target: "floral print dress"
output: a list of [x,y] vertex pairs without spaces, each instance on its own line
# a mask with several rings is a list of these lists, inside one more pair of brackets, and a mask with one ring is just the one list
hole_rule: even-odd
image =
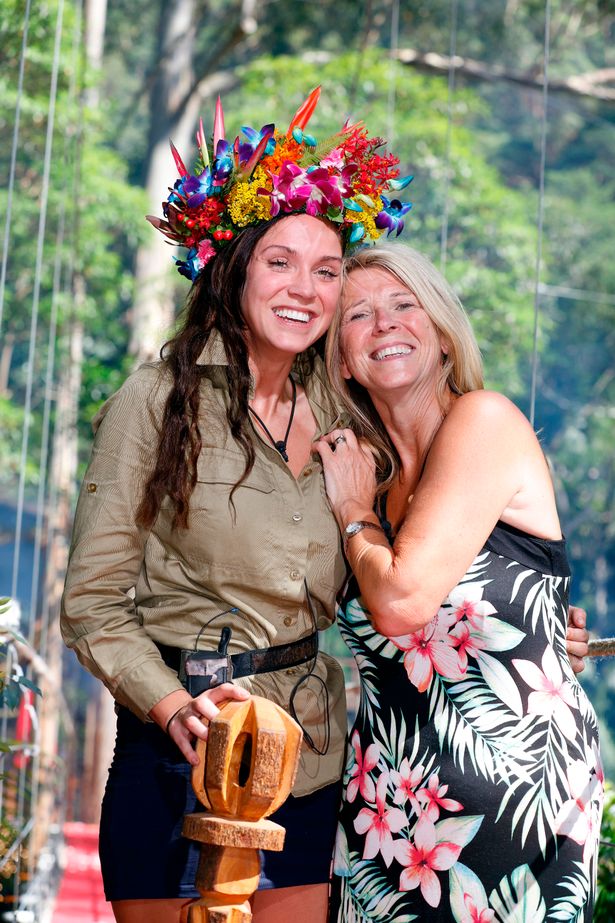
[[604,776],[600,764],[596,715],[572,671],[565,650],[569,578],[564,542],[540,540],[500,522],[460,583],[448,595],[434,620],[419,632],[391,639],[374,632],[355,585],[346,595],[345,611],[340,612],[340,628],[361,672],[361,704],[351,732],[335,858],[332,920],[338,923],[407,923],[414,920],[465,923],[540,923],[544,921],[592,921]]

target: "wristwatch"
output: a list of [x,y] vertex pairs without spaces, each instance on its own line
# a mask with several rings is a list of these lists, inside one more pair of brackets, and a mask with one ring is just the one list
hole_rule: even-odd
[[369,521],[361,520],[359,521],[350,521],[345,527],[343,531],[344,547],[344,551],[347,551],[349,539],[364,529],[371,529],[379,531],[382,531],[382,527],[378,524]]

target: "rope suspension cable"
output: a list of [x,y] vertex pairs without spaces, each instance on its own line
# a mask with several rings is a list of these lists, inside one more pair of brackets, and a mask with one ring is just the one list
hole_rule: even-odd
[[[29,643],[34,649],[36,637],[36,614],[40,597],[40,576],[45,504],[46,495],[49,490],[48,475],[51,409],[55,371],[56,342],[60,293],[72,285],[72,256],[74,249],[70,249],[71,258],[65,267],[63,256],[66,220],[66,205],[67,195],[61,195],[56,238],[49,330],[42,432],[42,447],[39,468],[39,481],[37,499],[37,512],[32,573],[31,614],[28,636]],[[70,75],[67,96],[67,113],[72,116],[77,90],[77,81],[82,33],[82,1],[75,4],[75,15],[69,71]],[[73,184],[77,170],[76,159],[74,152],[75,143],[71,139],[71,134],[68,130],[63,133],[62,162],[67,164],[66,185]],[[36,806],[38,799],[40,780],[40,748],[35,746],[31,766],[31,781],[30,806]],[[33,850],[28,850],[26,880],[32,880],[36,858]],[[20,782],[25,785],[25,766],[21,771]],[[49,620],[49,608],[45,607],[45,622]],[[49,626],[45,623],[44,632],[46,642]],[[75,125],[81,126],[82,118],[75,118]],[[75,210],[79,201],[76,197],[72,199]],[[56,509],[47,502],[47,511]]]
[[29,345],[22,439],[20,473],[18,492],[11,596],[16,597],[20,558],[20,553],[25,491],[25,471],[28,451],[33,382],[34,361],[36,344],[45,234],[50,181],[51,156],[52,151],[62,31],[64,0],[58,0],[52,70],[49,97],[48,113],[38,231]]
[[[2,328],[3,309],[6,286],[6,279],[12,211],[12,207],[19,136],[19,130],[25,66],[27,47],[31,1],[27,0],[25,13],[20,56],[16,105],[7,193],[7,210],[4,235],[2,263],[0,274],[0,333]],[[6,676],[11,676],[13,672],[14,648],[9,643],[5,657],[4,671]],[[4,755],[0,753],[0,820],[3,814],[4,777],[2,771]],[[8,723],[8,712],[5,710],[0,723],[0,740],[6,740]]]
[[[66,188],[67,195],[62,195],[60,200],[56,238],[47,351],[41,445],[41,452],[39,462],[35,534],[31,587],[30,610],[33,616],[37,606],[40,576],[41,552],[43,541],[43,525],[45,506],[45,497],[48,487],[47,481],[51,424],[51,409],[55,371],[56,343],[60,294],[65,288],[66,279],[72,280],[72,259],[64,266],[63,251],[66,221],[66,202],[70,190]],[[73,30],[69,84],[67,94],[67,112],[72,112],[76,97],[79,48],[81,44],[82,14],[82,1],[75,4],[75,22]],[[67,164],[67,180],[64,186],[69,186],[68,177],[74,181],[75,157],[71,153],[68,130],[63,135],[62,162]],[[35,637],[35,618],[31,618],[28,636],[29,644],[34,647]]]
[[[547,114],[549,98],[549,66],[550,42],[551,0],[545,0],[544,60],[543,71],[543,108],[541,122],[541,136],[537,247],[535,271],[534,320],[530,401],[530,421],[533,428],[535,424],[535,412],[538,371],[538,346],[540,299],[542,294],[546,292],[573,298],[582,297],[586,294],[593,294],[597,296],[594,300],[606,303],[614,303],[615,299],[611,296],[599,293],[587,293],[574,289],[543,284],[540,278],[542,267],[542,243],[543,237],[546,151],[547,129]],[[615,638],[589,640],[589,657],[615,656]]]
[[[67,328],[72,330],[74,318],[74,301],[73,292],[75,276],[75,262],[78,249],[80,230],[81,175],[82,159],[83,133],[85,99],[83,93],[83,73],[88,65],[84,62],[81,69],[82,81],[79,94],[79,109],[77,117],[72,178],[72,189],[69,197],[74,206],[70,222],[71,232],[69,252],[64,283],[64,290],[71,303],[72,308],[67,319]],[[49,581],[44,584],[41,614],[41,631],[39,641],[39,652],[45,660],[47,656],[51,615],[49,589]],[[51,480],[47,508],[57,512],[59,500],[59,479],[52,476]],[[82,44],[83,0],[79,0],[75,28],[75,55]],[[60,529],[53,517],[48,516],[45,547],[50,550]],[[65,432],[69,423],[67,416],[67,407],[56,407],[55,433]],[[76,66],[73,74],[78,75]],[[69,362],[73,361],[69,354]]]
[[21,106],[23,95],[23,85],[30,15],[31,0],[27,0],[25,13],[19,67],[16,103],[7,191],[7,206],[3,245],[2,263],[0,271],[0,333],[2,329],[2,325],[7,272],[13,196],[14,190],[16,165],[19,137]]
[[[25,493],[25,473],[29,438],[30,418],[32,402],[33,375],[43,258],[43,247],[45,234],[54,122],[61,46],[64,0],[59,0],[57,10],[53,58],[49,97],[47,127],[38,229],[36,258],[28,358],[26,392],[24,406],[24,422],[23,426],[14,546],[11,597],[16,598],[19,567]],[[6,739],[8,716],[5,712],[0,728],[0,739]],[[2,817],[4,781],[0,771],[0,818]],[[4,754],[0,754],[0,770],[3,762]]]
[[550,295],[566,299],[587,301],[604,304],[615,305],[615,296],[604,292],[582,289],[578,289],[560,285],[552,285],[545,283],[540,283],[539,288],[540,294]]
[[542,250],[544,215],[545,169],[546,162],[547,120],[549,96],[549,66],[550,44],[551,0],[545,0],[545,10],[543,78],[540,157],[537,244],[535,270],[533,347],[531,367],[530,408],[529,418],[533,429],[535,425],[535,414],[538,368],[538,352],[539,318],[541,286]]
[[399,0],[392,0],[391,7],[390,55],[389,60],[389,82],[387,104],[387,133],[386,135],[390,149],[394,148],[395,136],[396,83],[396,78],[397,54],[399,42]]
[[449,197],[451,177],[451,148],[453,103],[455,91],[455,79],[456,75],[455,60],[457,49],[458,15],[458,0],[451,0],[450,15],[451,26],[450,35],[448,81],[447,102],[447,127],[445,153],[445,170],[443,211],[441,229],[440,254],[440,268],[441,272],[445,271],[447,255],[449,215]]

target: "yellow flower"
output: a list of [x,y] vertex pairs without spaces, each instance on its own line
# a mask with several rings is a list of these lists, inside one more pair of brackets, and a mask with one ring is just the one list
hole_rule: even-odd
[[360,205],[362,210],[360,212],[347,209],[344,213],[345,222],[350,223],[362,223],[365,228],[366,236],[376,241],[382,235],[383,231],[376,226],[375,219],[383,207],[382,199],[378,197],[374,199],[374,207],[369,207],[362,201],[355,203]]
[[234,224],[239,227],[243,227],[256,221],[271,219],[270,208],[271,202],[268,196],[259,195],[258,190],[263,188],[271,189],[271,183],[264,169],[259,165],[253,173],[252,180],[248,182],[235,182],[228,196],[227,207],[230,216]]

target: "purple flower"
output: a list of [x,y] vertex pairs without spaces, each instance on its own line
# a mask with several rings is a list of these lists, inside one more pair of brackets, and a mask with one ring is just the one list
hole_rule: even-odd
[[194,209],[201,205],[211,194],[212,190],[212,179],[210,170],[207,166],[200,175],[190,175],[177,182],[175,186],[176,191],[185,198],[188,208]]
[[278,174],[271,174],[273,189],[272,191],[262,188],[258,190],[259,194],[271,196],[271,216],[275,217],[281,210],[286,212],[303,207],[310,193],[310,186],[306,184],[305,173],[299,166],[287,160],[282,166]]
[[224,186],[232,172],[234,167],[233,147],[224,139],[219,139],[216,149],[214,162],[212,168],[212,181],[214,187]]
[[180,274],[188,279],[192,282],[194,282],[198,275],[202,267],[196,248],[191,248],[187,254],[184,261],[174,257],[177,269]]
[[326,214],[329,208],[342,209],[342,195],[346,195],[350,188],[341,176],[329,175],[328,170],[324,168],[316,168],[307,172],[306,179],[310,189],[306,204],[306,213],[313,216],[321,214]]
[[384,209],[380,211],[375,220],[376,227],[380,229],[387,229],[387,237],[395,230],[397,237],[401,233],[404,227],[404,217],[410,210],[413,204],[409,203],[403,203],[397,199],[389,201],[385,195],[381,195],[382,202],[384,203]]
[[273,134],[275,126],[271,123],[263,126],[259,132],[248,126],[243,126],[241,130],[249,141],[247,143],[243,142],[239,144],[239,162],[241,167],[248,162],[253,153],[256,151],[261,141],[267,137],[267,143],[262,156],[272,154],[276,143]]
[[343,197],[351,191],[350,178],[355,170],[354,166],[345,169],[338,175],[330,175],[328,169],[316,167],[305,170],[291,162],[285,162],[278,175],[272,174],[273,191],[269,192],[264,189],[258,191],[262,194],[268,194],[271,198],[271,214],[275,217],[280,211],[289,212],[305,208],[307,214],[314,216],[327,214],[330,209],[343,209]]

